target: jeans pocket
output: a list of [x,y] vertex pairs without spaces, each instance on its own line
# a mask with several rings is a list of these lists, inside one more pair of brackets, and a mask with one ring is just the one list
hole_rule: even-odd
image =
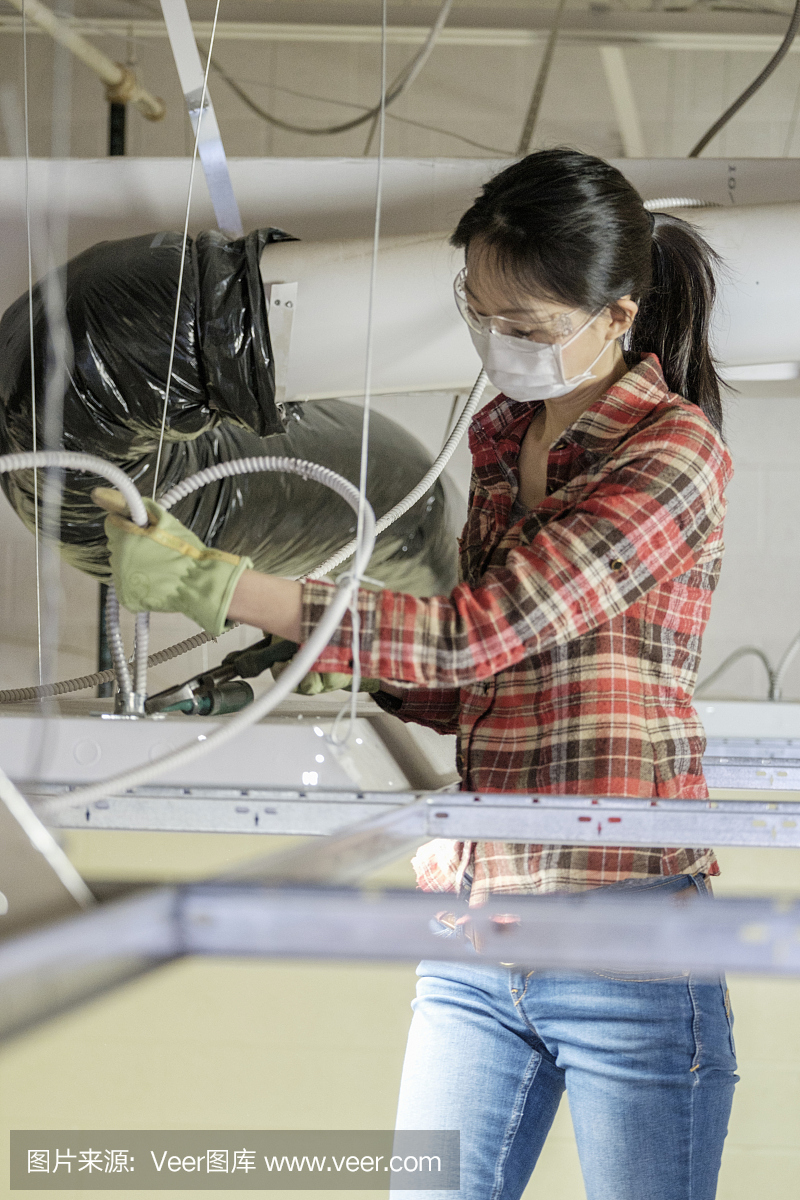
[[606,970],[592,970],[591,974],[612,981],[638,983],[686,982],[689,975],[689,971],[679,971],[671,973],[663,970],[658,971],[636,970],[629,971],[610,969]]

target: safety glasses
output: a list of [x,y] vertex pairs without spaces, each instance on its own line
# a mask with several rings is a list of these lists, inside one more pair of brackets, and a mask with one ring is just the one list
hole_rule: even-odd
[[562,342],[578,331],[572,319],[577,309],[564,313],[538,317],[532,314],[528,317],[509,318],[497,315],[487,315],[476,312],[469,299],[466,290],[467,269],[463,268],[456,277],[454,284],[455,300],[460,313],[470,328],[480,333],[491,332],[531,342],[557,344]]

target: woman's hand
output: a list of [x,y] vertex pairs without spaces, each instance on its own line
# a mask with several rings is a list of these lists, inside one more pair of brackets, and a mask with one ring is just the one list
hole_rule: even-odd
[[[317,695],[339,690],[352,691],[353,676],[349,673],[311,671],[304,676],[295,688],[295,692],[304,695]],[[380,682],[376,679],[361,678],[358,692],[373,693],[380,689]],[[275,662],[270,668],[273,678],[277,680],[294,659],[290,658]],[[300,648],[294,643],[287,642],[286,646],[294,646],[295,652]],[[273,638],[272,645],[283,640]]]
[[227,622],[244,622],[295,641],[300,641],[301,609],[301,585],[297,582],[255,572],[251,559],[210,548],[154,501],[145,499],[150,524],[142,529],[131,522],[124,498],[112,488],[96,488],[91,495],[96,504],[109,512],[105,525],[114,582],[120,602],[131,611],[183,612],[213,636],[223,633]]
[[232,598],[241,577],[253,565],[250,559],[207,547],[183,525],[152,500],[144,500],[148,515],[148,525],[140,528],[130,520],[126,503],[120,493],[108,488],[96,488],[91,495],[96,503],[109,512],[105,524],[114,583],[120,602],[132,612],[182,612],[214,636],[223,632]]

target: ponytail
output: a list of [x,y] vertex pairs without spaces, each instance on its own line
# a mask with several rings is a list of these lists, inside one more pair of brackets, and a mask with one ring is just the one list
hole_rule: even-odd
[[633,366],[643,352],[658,354],[668,387],[699,407],[718,431],[722,426],[720,383],[707,341],[716,289],[714,275],[720,259],[694,228],[676,217],[646,212],[640,195],[620,171],[603,160],[565,147],[531,153],[489,180],[470,209],[462,216],[450,242],[466,249],[474,238],[490,247],[504,273],[527,295],[545,297],[591,313],[613,305],[621,297],[630,295],[641,307],[626,341],[626,359]]
[[638,363],[641,353],[652,352],[659,357],[667,384],[671,390],[698,406],[717,430],[722,432],[723,416],[720,381],[709,345],[709,338],[712,310],[716,295],[715,269],[721,264],[718,256],[696,229],[681,219],[664,213],[653,214],[651,285],[643,297],[628,340],[626,358]]

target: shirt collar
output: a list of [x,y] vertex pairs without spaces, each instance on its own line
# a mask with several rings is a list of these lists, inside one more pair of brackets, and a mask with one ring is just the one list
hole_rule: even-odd
[[[630,370],[585,411],[558,439],[558,444],[576,443],[585,449],[599,453],[609,452],[658,405],[678,400],[668,389],[658,357],[654,354],[645,354],[640,362]],[[495,443],[499,452],[501,442],[519,444],[533,417],[543,403],[518,402],[501,395],[475,415],[470,431],[470,444],[474,454],[489,442]]]

